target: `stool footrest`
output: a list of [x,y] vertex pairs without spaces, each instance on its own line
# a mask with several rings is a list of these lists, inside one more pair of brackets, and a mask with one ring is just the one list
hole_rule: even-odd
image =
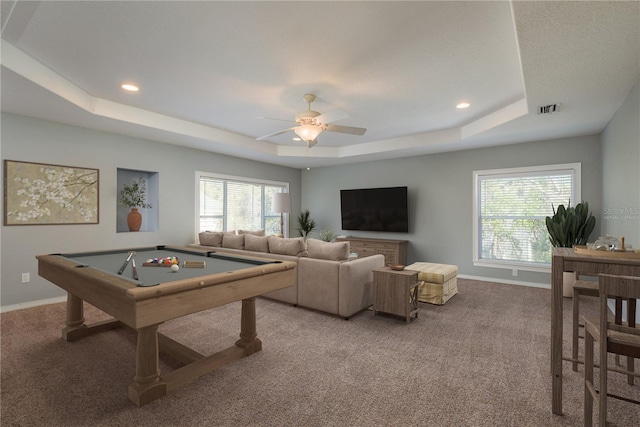
[[597,296],[597,293],[599,293],[599,286],[598,282],[580,280],[576,280],[575,285],[574,283],[573,289],[576,290],[580,291],[581,294],[587,294],[587,292],[591,291],[595,291]]

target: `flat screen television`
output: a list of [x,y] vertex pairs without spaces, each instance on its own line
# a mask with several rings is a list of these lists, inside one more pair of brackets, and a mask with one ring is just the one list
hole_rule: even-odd
[[341,190],[341,208],[342,230],[349,230],[395,232],[408,232],[408,202],[407,187],[390,187],[386,188],[351,189]]

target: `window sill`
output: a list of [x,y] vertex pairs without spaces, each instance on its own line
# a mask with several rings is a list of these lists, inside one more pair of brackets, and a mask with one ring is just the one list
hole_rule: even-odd
[[483,267],[504,269],[513,270],[538,272],[547,273],[551,273],[551,265],[545,266],[546,265],[536,266],[524,263],[508,262],[491,261],[481,260],[474,260],[473,265],[477,267]]

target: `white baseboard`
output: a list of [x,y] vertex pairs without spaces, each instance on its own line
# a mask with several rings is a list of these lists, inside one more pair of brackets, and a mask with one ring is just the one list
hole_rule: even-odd
[[458,278],[473,280],[483,281],[487,282],[500,283],[522,286],[534,287],[538,288],[551,289],[551,285],[549,284],[530,282],[519,281],[503,279],[498,279],[486,277],[479,276],[465,275],[458,274]]
[[30,308],[43,305],[47,305],[56,303],[65,302],[67,299],[66,295],[61,297],[58,297],[40,300],[17,304],[4,306],[0,306],[0,313],[23,309]]

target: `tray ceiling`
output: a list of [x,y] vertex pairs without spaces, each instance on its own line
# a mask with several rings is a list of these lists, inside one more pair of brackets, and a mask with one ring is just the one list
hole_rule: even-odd
[[[299,168],[348,163],[596,133],[600,132],[640,78],[639,2],[366,2],[113,2],[109,1],[61,2],[2,1],[2,111]],[[313,149],[293,140],[292,131],[260,142],[256,138],[291,126],[296,113],[306,109],[305,92],[318,96],[312,107],[323,114],[340,108],[350,115],[334,124],[368,128],[363,137],[323,131]],[[538,106],[560,103],[555,114],[538,115]],[[141,90],[133,95],[119,89],[122,82],[135,82]],[[472,104],[465,110],[455,109],[462,100]]]

